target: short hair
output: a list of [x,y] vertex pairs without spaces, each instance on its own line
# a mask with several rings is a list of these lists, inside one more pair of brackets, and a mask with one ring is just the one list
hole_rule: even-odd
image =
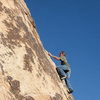
[[65,57],[66,55],[65,51],[61,51],[60,54],[63,54]]

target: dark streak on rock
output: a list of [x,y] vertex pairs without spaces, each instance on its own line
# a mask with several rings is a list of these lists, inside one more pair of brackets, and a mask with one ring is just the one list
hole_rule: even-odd
[[21,95],[20,94],[20,82],[17,80],[12,80],[14,79],[10,76],[7,76],[7,80],[11,87],[10,91],[13,93],[18,100],[23,100],[25,97]]
[[11,87],[11,90],[10,90],[15,96],[19,94],[20,92],[20,82],[17,80],[12,80],[14,79],[10,76],[7,76],[7,80]]
[[18,16],[15,20],[16,22],[17,28],[20,28],[24,30],[26,34],[28,32],[29,34],[28,28],[23,21],[21,17]]
[[34,21],[30,15],[30,17],[28,16],[29,19],[33,27],[37,29],[36,26],[35,22]]
[[4,33],[0,33],[1,39],[4,46],[7,46],[6,40],[3,34]]
[[69,95],[68,100],[72,100],[71,95],[70,97]]
[[[3,22],[6,26],[8,29],[7,34],[8,32],[7,37],[5,41],[3,40],[6,45],[7,45],[8,42],[10,47],[11,45],[14,49],[14,45],[18,45],[16,46],[21,47],[21,45],[19,43],[20,39],[21,41],[21,36],[19,35],[20,29],[16,27],[11,23],[8,23],[5,19]],[[19,41],[18,42],[18,40],[19,40]]]
[[28,97],[27,95],[26,100],[35,100],[33,97],[29,96]]
[[17,80],[12,80],[14,79],[10,76],[7,76],[7,80],[11,87],[11,90],[10,90],[15,96],[17,100],[33,100],[35,99],[30,96],[28,96],[26,97],[20,94],[20,82]]
[[32,67],[30,63],[31,62],[30,59],[30,54],[25,54],[24,59],[24,68],[22,69],[27,70],[31,72],[32,72]]
[[14,4],[17,5],[17,3],[18,5],[17,0],[14,0]]
[[0,1],[0,11],[3,11],[2,4]]
[[8,23],[6,20],[4,21],[5,25],[9,28],[8,32],[8,36],[7,34],[9,40],[11,41],[12,39],[16,40],[19,39],[20,41],[21,37],[18,33],[20,32],[20,28],[15,27],[12,23]]
[[30,62],[34,63],[33,57],[33,53],[31,49],[32,48],[28,48],[30,47],[25,46],[27,54],[25,54],[24,59],[24,70],[28,70],[28,71],[32,72],[32,67],[30,63]]
[[[0,61],[3,63],[5,63],[1,58]],[[0,54],[0,56],[1,56],[1,55]]]
[[4,75],[3,65],[0,63],[1,71],[2,71],[2,75]]
[[15,17],[14,14],[13,10],[12,10],[9,8],[3,7],[5,8],[3,8],[5,12],[9,17],[11,21],[13,21]]
[[53,100],[63,100],[63,98],[60,94],[56,93],[55,97],[53,97]]
[[13,79],[11,76],[7,76],[7,79],[8,81],[12,81]]
[[[4,33],[0,33],[1,38],[2,42],[1,43],[5,46],[6,46],[13,51],[14,54],[13,48],[10,43],[9,45],[8,42],[9,41],[7,37],[6,39],[3,34]],[[9,55],[12,55],[11,51],[10,53],[9,51]]]
[[20,93],[20,82],[16,80],[12,81],[11,82],[11,91],[15,96]]

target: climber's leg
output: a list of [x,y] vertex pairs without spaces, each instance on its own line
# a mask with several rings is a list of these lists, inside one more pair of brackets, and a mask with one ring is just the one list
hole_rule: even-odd
[[68,78],[65,79],[65,80],[68,90],[68,92],[69,94],[73,92],[73,90],[70,83]]
[[69,90],[68,93],[72,93],[73,91],[72,87],[69,80],[71,72],[72,71],[70,71],[66,73],[67,77],[65,80],[66,85]]
[[61,79],[65,79],[66,77],[66,72],[65,74],[64,70],[67,70],[67,66],[63,65],[61,65],[57,67],[57,71],[58,73],[61,77]]
[[68,89],[72,89],[70,82],[68,78],[66,78],[65,81]]

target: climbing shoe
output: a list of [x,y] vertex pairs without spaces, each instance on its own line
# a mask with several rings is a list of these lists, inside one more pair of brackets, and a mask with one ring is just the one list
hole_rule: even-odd
[[70,94],[75,91],[72,90],[74,89],[69,89],[68,93]]

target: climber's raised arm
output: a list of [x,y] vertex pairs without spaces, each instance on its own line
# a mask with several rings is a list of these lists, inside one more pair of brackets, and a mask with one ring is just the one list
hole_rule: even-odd
[[51,54],[52,53],[49,53],[47,54],[57,60],[60,60],[60,58]]

